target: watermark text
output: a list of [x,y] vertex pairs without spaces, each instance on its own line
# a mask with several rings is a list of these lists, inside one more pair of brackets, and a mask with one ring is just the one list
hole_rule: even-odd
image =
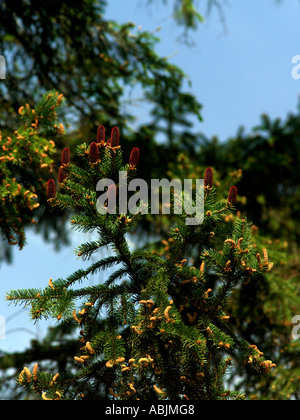
[[4,57],[5,56],[0,55],[0,79],[6,79],[6,61]]
[[292,69],[292,70],[291,74],[293,79],[297,80],[300,79],[300,55],[296,55],[292,57],[292,64],[296,64]]
[[0,339],[5,339],[6,337],[6,321],[4,317],[0,315]]
[[[167,214],[171,214],[171,208],[175,214],[182,215],[184,210],[184,214],[188,216],[184,219],[187,225],[200,225],[204,219],[204,179],[195,179],[196,187],[193,195],[193,179],[185,179],[183,182],[179,179],[167,180],[152,179],[151,183],[150,204],[149,199],[148,183],[145,180],[137,178],[132,180],[128,183],[126,171],[119,171],[119,177],[118,188],[112,179],[103,179],[98,181],[96,188],[96,192],[104,192],[97,199],[96,207],[99,214],[127,214],[128,210],[133,216],[139,213],[148,215],[150,207],[150,214]],[[116,192],[113,194],[109,194],[105,192],[105,187]],[[128,198],[128,192],[136,192],[132,195]],[[160,191],[162,199],[160,203]]]
[[292,324],[297,324],[293,327],[291,335],[294,340],[296,340],[300,338],[300,315],[295,315],[292,319]]

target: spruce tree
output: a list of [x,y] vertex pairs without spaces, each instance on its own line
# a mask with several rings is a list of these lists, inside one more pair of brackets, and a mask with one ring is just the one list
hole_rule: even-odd
[[[260,375],[270,375],[275,364],[265,358],[255,344],[247,342],[231,328],[229,320],[229,298],[235,290],[253,282],[258,282],[273,268],[266,249],[259,251],[252,239],[253,227],[247,219],[236,214],[237,187],[231,186],[227,196],[217,200],[213,169],[207,168],[204,175],[204,188],[193,192],[204,199],[204,221],[194,226],[185,224],[186,213],[170,216],[167,238],[161,238],[162,252],[152,249],[149,244],[131,249],[127,237],[145,216],[141,210],[147,208],[147,203],[140,202],[139,211],[119,213],[118,199],[124,179],[128,182],[136,176],[141,150],[136,145],[131,152],[128,164],[123,161],[118,128],[114,127],[108,140],[104,128],[100,125],[95,141],[78,145],[76,159],[71,160],[68,148],[63,150],[57,181],[51,178],[46,185],[48,204],[69,211],[72,228],[87,233],[94,232],[96,239],[87,241],[75,248],[77,256],[83,260],[96,259],[86,268],[77,270],[66,278],[50,279],[45,288],[10,291],[6,298],[11,302],[30,307],[31,319],[54,318],[57,322],[72,325],[78,331],[78,344],[73,353],[74,368],[51,373],[41,370],[37,362],[32,366],[25,366],[18,376],[18,382],[28,390],[44,399],[92,399],[96,393],[98,398],[122,400],[158,400],[162,399],[203,400],[242,399],[246,395],[229,389],[226,383],[226,376],[234,363],[254,370]],[[91,285],[88,281],[101,270],[111,269],[105,281]],[[96,189],[97,182],[109,179],[116,183],[109,186],[103,198]],[[102,250],[108,246],[113,254],[103,258]],[[99,197],[107,211],[99,212]],[[112,210],[111,203],[117,203],[116,211]],[[174,209],[176,198],[173,194],[172,209]],[[119,179],[120,172],[128,177]]]

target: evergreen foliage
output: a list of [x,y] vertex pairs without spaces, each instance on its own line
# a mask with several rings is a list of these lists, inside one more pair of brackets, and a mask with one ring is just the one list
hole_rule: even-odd
[[[300,341],[291,338],[292,320],[300,308],[299,232],[299,113],[288,115],[285,121],[262,115],[261,124],[248,134],[241,129],[229,140],[206,137],[202,134],[193,132],[189,116],[200,118],[200,103],[182,88],[186,79],[183,71],[155,52],[158,40],[156,33],[135,29],[132,23],[121,24],[104,18],[105,1],[96,0],[71,3],[67,0],[40,2],[18,0],[1,3],[0,49],[6,60],[8,78],[0,84],[2,150],[0,154],[2,182],[1,193],[1,259],[9,257],[10,243],[21,246],[25,244],[25,229],[29,226],[44,232],[45,240],[52,241],[54,231],[56,245],[61,245],[69,235],[65,227],[66,215],[74,202],[66,194],[60,198],[62,205],[46,206],[46,182],[52,167],[51,198],[67,180],[68,151],[60,158],[60,152],[66,144],[71,149],[72,162],[77,163],[76,144],[94,137],[94,126],[102,122],[110,129],[117,123],[121,133],[124,157],[127,162],[131,148],[137,144],[142,153],[133,155],[133,164],[140,158],[139,176],[148,181],[153,178],[185,179],[202,178],[208,165],[214,168],[207,171],[207,185],[217,187],[206,198],[207,204],[225,203],[230,187],[236,185],[239,193],[236,204],[237,212],[220,215],[215,226],[207,215],[201,229],[207,229],[207,235],[187,246],[180,275],[189,280],[189,266],[202,267],[204,251],[216,259],[224,246],[224,231],[230,240],[235,221],[248,218],[252,220],[251,235],[259,251],[250,259],[264,271],[260,276],[254,270],[248,282],[238,283],[227,292],[213,262],[205,272],[206,287],[226,298],[227,327],[231,329],[233,335],[256,345],[277,365],[275,373],[268,375],[257,374],[250,357],[246,363],[232,363],[227,369],[226,383],[230,388],[243,391],[249,399],[300,399]],[[57,372],[70,372],[74,375],[82,370],[82,363],[75,363],[71,355],[78,354],[78,340],[73,337],[79,322],[74,322],[71,299],[79,312],[79,295],[66,297],[66,313],[41,341],[32,340],[30,347],[19,353],[0,353],[1,381],[1,398],[18,399],[27,398],[32,385],[15,388],[15,370],[21,372],[24,365],[28,366],[34,379],[33,367],[38,360],[38,371],[47,372],[51,381]],[[142,249],[131,252],[144,278],[152,277],[163,272],[162,262],[168,258],[172,247],[181,249],[172,235],[175,224],[184,231],[186,226],[178,216],[147,214],[136,223],[128,223],[125,239],[133,232],[135,241],[147,238],[147,243]],[[129,279],[126,268],[118,254],[103,258],[102,250],[109,246],[114,250],[109,235],[102,231],[100,236],[77,246],[76,252],[82,260],[101,261],[98,266],[79,270],[68,278],[72,289],[81,285],[82,293],[91,291],[90,279],[99,278],[99,272],[108,277],[103,282],[117,292],[124,279]],[[109,382],[114,383],[116,365],[110,369],[104,369],[102,358],[90,377],[83,377],[80,384],[86,399],[110,397]],[[69,134],[62,137],[62,126],[55,122],[58,94],[40,108],[38,126],[30,152],[23,146],[31,141],[28,128],[35,123],[36,102],[49,88],[64,93],[68,104],[65,113]],[[174,5],[175,19],[192,29],[198,21],[194,0],[175,0]],[[142,104],[141,99],[153,105],[148,124],[139,126],[129,109],[127,104]],[[71,217],[76,228],[87,233],[98,230],[98,224],[81,217],[79,206]],[[125,293],[123,300],[128,315],[135,326],[136,303],[131,304],[133,294]],[[141,97],[128,102],[123,101],[126,90],[141,86]],[[100,311],[93,330],[105,333],[107,318]],[[96,149],[86,146],[86,159],[91,163],[98,160]],[[168,286],[169,300],[177,301],[176,288],[170,279]],[[105,129],[99,126],[96,143],[105,142]],[[27,305],[40,290],[28,291]],[[221,7],[217,1],[207,0],[208,8]],[[185,308],[185,322],[188,326],[192,312]],[[45,302],[45,316],[52,317],[51,309]],[[16,128],[28,141],[15,138]],[[270,273],[264,260],[275,262]],[[54,299],[56,315],[63,309]],[[82,163],[72,169],[79,177]],[[103,287],[103,307],[109,310]],[[77,386],[75,380],[69,383],[71,390]],[[124,316],[120,304],[119,322]],[[38,397],[40,393],[31,393],[30,399]],[[49,151],[43,150],[42,145],[47,146],[50,142]],[[56,153],[50,140],[55,140]],[[156,234],[157,241],[148,232]],[[214,321],[208,325],[213,330]],[[262,251],[267,248],[269,256]],[[22,194],[16,194],[21,187]]]
[[[146,180],[159,177],[160,167],[165,167],[169,153],[162,153],[157,163],[152,153],[156,148],[166,150],[155,143],[158,135],[174,145],[181,142],[183,130],[191,141],[195,140],[190,119],[194,118],[201,119],[201,104],[186,88],[187,77],[181,69],[157,53],[159,27],[152,32],[136,27],[133,22],[119,23],[113,19],[106,19],[107,0],[85,0],[77,3],[66,0],[56,0],[38,3],[31,0],[17,0],[13,2],[0,2],[0,54],[6,57],[7,72],[8,78],[0,83],[0,127],[3,135],[11,136],[18,125],[18,111],[20,104],[28,103],[32,109],[43,94],[54,89],[64,95],[67,106],[60,111],[60,120],[70,133],[65,135],[63,140],[57,139],[56,147],[59,152],[66,144],[73,153],[82,140],[92,138],[94,127],[103,122],[109,130],[117,123],[123,138],[123,144],[128,146],[127,151],[138,141],[145,153],[140,175]],[[53,209],[37,219],[36,231],[43,234],[47,241],[53,241],[57,248],[69,238],[64,225],[65,218]],[[174,4],[174,18],[191,27],[195,27],[198,20],[194,0],[177,0]],[[141,125],[136,114],[137,107],[144,107],[148,116],[146,124]],[[146,0],[144,4],[145,10],[152,5]],[[144,228],[151,229],[150,224],[144,223]],[[61,169],[61,180],[65,175]]]
[[8,251],[7,245],[18,245],[21,250],[26,241],[25,232],[25,227],[37,223],[35,219],[36,209],[45,202],[45,185],[48,175],[53,169],[54,157],[56,149],[54,139],[63,133],[64,129],[62,124],[57,123],[57,110],[63,99],[63,95],[56,92],[51,92],[42,96],[34,110],[27,104],[19,108],[18,112],[22,122],[19,128],[5,137],[0,134],[0,140],[1,144],[0,155],[1,166],[0,171],[0,211],[1,215],[0,222],[0,229],[3,240],[2,245],[4,253]]
[[[30,307],[30,315],[33,320],[52,317],[63,325],[71,324],[77,328],[79,339],[73,355],[74,368],[61,370],[54,375],[40,370],[36,363],[31,369],[24,367],[17,378],[20,384],[44,399],[88,399],[93,397],[128,400],[171,399],[210,400],[244,398],[244,394],[228,389],[225,378],[233,365],[246,366],[259,374],[269,376],[275,364],[265,358],[255,344],[249,343],[234,331],[229,321],[229,300],[235,290],[248,284],[259,283],[272,268],[266,249],[259,251],[252,239],[253,226],[244,218],[237,216],[234,205],[236,194],[216,200],[217,189],[212,183],[212,168],[204,186],[205,218],[200,226],[189,226],[184,223],[185,214],[173,218],[166,239],[162,240],[165,252],[153,251],[147,247],[132,250],[128,242],[128,234],[144,216],[140,214],[98,213],[96,186],[99,180],[108,178],[116,182],[118,194],[119,171],[126,171],[130,180],[134,177],[137,169],[135,165],[124,164],[118,132],[115,127],[108,141],[101,136],[101,141],[78,145],[76,164],[71,161],[63,164],[67,175],[57,186],[57,192],[48,199],[49,205],[69,210],[72,227],[85,232],[96,232],[98,238],[78,246],[75,253],[83,260],[99,257],[86,268],[78,270],[65,279],[51,279],[45,288],[10,291],[7,296],[8,301]],[[111,271],[105,281],[91,285],[88,280],[102,269]],[[112,255],[103,258],[100,253],[105,246],[112,250]]]

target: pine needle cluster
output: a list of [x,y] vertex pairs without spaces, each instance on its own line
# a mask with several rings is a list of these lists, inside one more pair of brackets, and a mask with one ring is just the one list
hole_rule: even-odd
[[[158,400],[162,399],[203,400],[240,399],[246,396],[226,388],[226,375],[233,364],[241,364],[253,369],[259,374],[269,375],[275,365],[256,347],[235,334],[231,328],[227,311],[228,299],[234,289],[259,278],[273,269],[265,249],[261,256],[252,240],[252,226],[245,218],[232,221],[238,192],[234,186],[230,188],[227,198],[216,200],[216,189],[213,184],[213,171],[208,167],[204,177],[204,221],[200,226],[185,225],[186,214],[178,216],[176,222],[170,226],[167,239],[162,240],[165,248],[162,254],[145,247],[132,250],[128,242],[128,235],[144,215],[111,213],[101,214],[97,211],[98,193],[95,188],[100,179],[112,179],[117,187],[107,189],[107,208],[110,195],[119,196],[119,171],[126,171],[128,181],[135,176],[141,151],[134,147],[128,163],[123,162],[118,128],[113,128],[110,139],[106,140],[105,130],[102,125],[98,130],[96,139],[90,144],[84,143],[77,147],[76,164],[72,162],[68,148],[63,151],[58,181],[52,180],[47,183],[48,204],[71,211],[71,225],[82,232],[96,232],[97,239],[80,244],[76,250],[77,256],[84,260],[94,260],[87,268],[78,270],[66,278],[50,279],[46,288],[11,291],[7,296],[8,301],[29,306],[31,319],[53,318],[60,322],[71,322],[78,331],[78,347],[73,357],[77,370],[52,374],[40,371],[36,364],[32,371],[25,366],[18,379],[19,383],[43,398],[52,400],[89,398],[89,390],[97,388],[102,398],[125,400]],[[103,270],[109,273],[103,282],[90,285],[89,280]],[[197,267],[193,265],[193,250],[201,248],[199,257],[200,263]],[[111,256],[101,257],[101,252],[107,246],[113,251]],[[209,282],[214,276],[213,287]]]

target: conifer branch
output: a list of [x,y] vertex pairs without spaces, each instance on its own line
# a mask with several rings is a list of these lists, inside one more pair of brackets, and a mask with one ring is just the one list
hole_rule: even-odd
[[[9,292],[7,300],[32,307],[30,313],[33,319],[52,317],[59,322],[68,322],[78,328],[80,345],[73,356],[73,363],[77,370],[75,374],[62,375],[56,381],[45,373],[34,374],[34,389],[45,399],[82,398],[83,389],[97,378],[110,396],[117,399],[174,398],[205,399],[241,399],[242,395],[226,389],[223,382],[234,358],[239,363],[247,363],[261,373],[269,374],[274,366],[272,362],[264,359],[260,351],[236,336],[229,324],[230,318],[226,313],[229,297],[235,289],[272,267],[265,249],[261,259],[252,241],[251,224],[245,219],[233,218],[237,190],[232,188],[228,199],[217,200],[211,167],[205,173],[205,205],[204,220],[201,226],[186,226],[183,214],[170,229],[168,240],[162,238],[163,252],[151,252],[147,248],[131,251],[126,236],[141,215],[115,215],[107,205],[107,214],[99,214],[96,207],[97,195],[95,188],[97,182],[105,177],[116,180],[116,174],[121,170],[132,176],[140,157],[140,149],[133,149],[129,164],[124,167],[118,129],[113,128],[109,142],[105,142],[105,130],[101,125],[97,133],[97,141],[89,145],[84,143],[77,148],[79,166],[69,161],[69,153],[65,148],[62,155],[63,179],[61,174],[58,192],[48,186],[48,204],[71,210],[71,226],[86,233],[96,231],[98,238],[78,245],[75,251],[81,260],[89,260],[92,256],[100,258],[86,268],[77,270],[65,279],[50,280],[44,289],[29,289]],[[20,384],[31,387],[33,374],[24,368],[19,379]],[[86,284],[92,276],[112,270],[103,281],[92,285]],[[195,249],[200,249],[199,267],[192,265],[192,256]],[[118,194],[118,184],[106,194],[106,201]],[[100,250],[106,246],[114,253],[104,258]],[[216,282],[211,282],[211,276],[215,276]]]

